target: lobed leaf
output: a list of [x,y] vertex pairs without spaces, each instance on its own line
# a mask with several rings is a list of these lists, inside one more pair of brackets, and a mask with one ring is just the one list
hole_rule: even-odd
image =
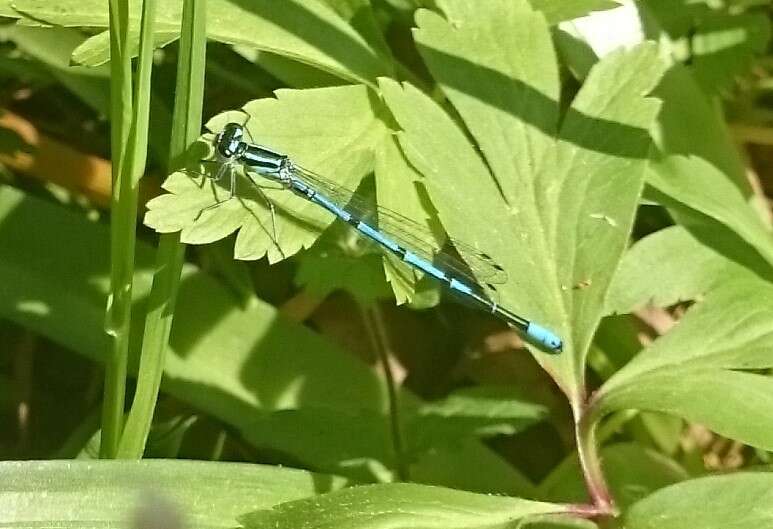
[[448,0],[440,3],[449,20],[427,11],[418,12],[416,39],[423,57],[477,143],[480,152],[448,114],[413,87],[382,79],[380,84],[387,104],[401,126],[400,143],[411,164],[423,174],[426,187],[447,233],[482,249],[507,270],[511,282],[500,290],[501,303],[564,334],[566,354],[550,363],[560,382],[571,393],[582,376],[580,365],[598,321],[607,286],[625,245],[640,191],[650,141],[646,131],[653,121],[659,105],[645,96],[657,83],[664,68],[654,47],[647,45],[611,55],[596,67],[559,125],[558,79],[556,61],[546,21],[524,2],[497,1],[487,3],[487,10],[476,9],[468,2]]
[[[149,202],[145,223],[159,232],[182,231],[181,240],[188,244],[200,244],[215,241],[238,230],[234,256],[239,259],[258,259],[267,255],[270,262],[275,262],[310,247],[335,217],[315,204],[301,198],[260,176],[253,175],[251,181],[237,171],[223,176],[218,182],[199,175],[181,172],[173,174],[163,186],[172,194],[161,196]],[[264,99],[251,102],[244,107],[244,112],[224,113],[212,119],[207,125],[210,130],[219,131],[229,120],[247,124],[247,129],[253,141],[290,155],[300,166],[336,176],[337,183],[354,190],[359,181],[372,167],[370,152],[381,139],[385,131],[376,113],[367,89],[362,86],[344,86],[301,91],[278,90],[276,99]],[[236,198],[228,200],[231,175],[236,177]],[[276,225],[262,193],[276,208]]]

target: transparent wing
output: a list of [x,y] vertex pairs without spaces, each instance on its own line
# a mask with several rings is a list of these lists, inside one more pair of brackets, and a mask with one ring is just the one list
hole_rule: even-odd
[[446,238],[445,244],[439,244],[436,235],[426,227],[392,210],[378,206],[349,190],[312,172],[294,165],[292,171],[295,177],[324,194],[330,199],[339,204],[356,217],[371,222],[383,233],[421,257],[450,272],[457,277],[466,279],[470,284],[501,284],[507,282],[507,273],[491,257],[468,244],[453,238]]

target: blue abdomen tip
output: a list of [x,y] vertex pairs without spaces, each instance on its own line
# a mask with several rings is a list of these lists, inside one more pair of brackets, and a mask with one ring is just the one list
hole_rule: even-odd
[[527,336],[539,344],[542,345],[552,352],[561,352],[563,344],[562,341],[558,336],[548,329],[532,322],[530,322],[526,331]]

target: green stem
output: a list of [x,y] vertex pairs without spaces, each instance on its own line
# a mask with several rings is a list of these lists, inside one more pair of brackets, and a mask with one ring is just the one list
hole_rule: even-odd
[[366,330],[367,330],[374,348],[377,352],[384,376],[387,393],[391,436],[396,462],[396,474],[399,481],[408,481],[410,477],[409,467],[404,449],[403,435],[400,418],[400,413],[397,384],[391,366],[387,333],[378,306],[362,308]]
[[[142,456],[150,429],[161,383],[184,259],[185,247],[179,240],[179,233],[161,235],[157,252],[156,269],[148,302],[148,310],[145,325],[136,393],[121,441],[118,453],[121,458],[138,458]],[[170,147],[170,158],[172,165],[198,137],[201,129],[205,62],[206,58],[206,0],[186,0],[183,10],[182,27],[178,65],[173,126]]]
[[[111,289],[106,315],[105,327],[108,334],[112,336],[112,348],[105,361],[105,374],[100,457],[110,458],[115,456],[123,426],[130,318],[133,253],[129,254],[124,243],[129,225],[126,219],[131,215],[133,194],[136,209],[136,190],[132,190],[131,179],[126,177],[126,161],[132,122],[132,81],[131,56],[128,50],[129,18],[127,0],[109,0],[111,63],[111,138],[112,160]],[[136,216],[131,219],[131,229],[133,230]]]
[[596,434],[597,421],[593,413],[588,413],[588,408],[582,407],[578,418],[576,416],[575,429],[577,446],[579,458],[586,484],[594,506],[602,513],[614,516],[618,513],[604,476],[599,455]]

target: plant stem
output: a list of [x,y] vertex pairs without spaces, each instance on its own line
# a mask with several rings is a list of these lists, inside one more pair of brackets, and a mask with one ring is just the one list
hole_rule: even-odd
[[374,348],[377,353],[384,376],[388,400],[388,408],[393,449],[395,454],[397,479],[401,481],[406,481],[410,479],[410,473],[404,449],[403,435],[401,426],[398,394],[398,390],[390,361],[389,346],[388,338],[381,314],[377,306],[362,307],[364,322]]
[[[100,449],[100,457],[111,458],[116,454],[123,426],[129,335],[133,264],[133,246],[129,249],[133,237],[136,215],[131,215],[133,198],[136,213],[136,192],[126,171],[129,139],[132,123],[132,79],[131,56],[128,50],[129,18],[127,1],[111,0],[109,4],[109,28],[111,55],[111,148],[112,152],[111,249],[111,292],[106,313],[105,329],[113,337],[112,348],[105,361],[105,376]],[[131,216],[131,225],[127,220]],[[129,228],[133,232],[127,235]]]
[[604,476],[598,451],[595,430],[597,424],[592,414],[587,413],[587,407],[581,407],[580,416],[575,419],[575,432],[579,458],[585,481],[593,504],[600,513],[616,516],[618,513]]
[[[184,261],[185,247],[179,240],[179,233],[161,235],[156,257],[156,268],[148,303],[136,393],[118,451],[121,458],[138,458],[142,456],[150,429],[164,368],[165,356],[170,336],[181,273]],[[172,165],[198,137],[201,129],[205,59],[206,55],[206,0],[186,0],[183,10],[182,28],[179,54],[172,138],[170,144],[170,158]]]

